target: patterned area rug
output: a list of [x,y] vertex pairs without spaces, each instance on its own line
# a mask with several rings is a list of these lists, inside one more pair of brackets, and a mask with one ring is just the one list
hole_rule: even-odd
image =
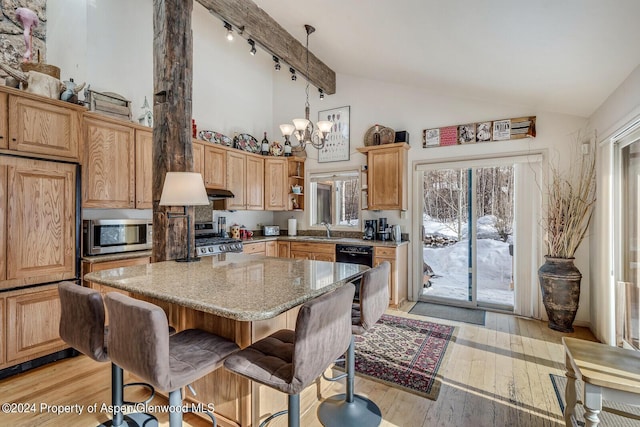
[[[454,339],[457,329],[451,326],[387,315],[383,315],[374,328],[363,335],[355,336],[356,370],[357,374],[436,400],[441,385],[437,371],[445,365],[450,344]],[[344,370],[344,362],[340,367]]]
[[[603,411],[599,414],[600,426],[631,427],[640,427],[640,409],[632,406],[621,404],[615,402],[603,401]],[[565,403],[564,397],[567,380],[565,376],[549,374],[561,412],[564,413]],[[582,381],[577,381],[578,399],[578,404],[576,404],[573,422],[574,426],[582,427],[585,426],[584,415],[584,409],[581,403],[582,395]],[[632,417],[618,415],[616,412],[628,413]]]

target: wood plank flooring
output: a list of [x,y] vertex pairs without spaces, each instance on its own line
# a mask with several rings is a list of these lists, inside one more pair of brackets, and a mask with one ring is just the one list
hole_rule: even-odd
[[[457,335],[445,367],[440,370],[443,382],[438,399],[434,401],[369,380],[356,377],[356,392],[372,399],[381,407],[384,427],[475,426],[518,426],[522,427],[563,426],[562,418],[549,377],[550,373],[564,375],[564,357],[561,341],[561,336],[571,336],[583,339],[595,340],[587,328],[577,328],[574,334],[563,334],[549,329],[544,322],[498,313],[487,312],[485,326],[480,326],[407,314],[412,304],[407,304],[399,310],[388,310],[389,314],[426,320],[458,326]],[[105,413],[88,413],[86,408],[97,403],[98,409],[103,402],[110,402],[110,364],[97,363],[84,356],[58,362],[0,381],[0,402],[36,403],[35,412],[19,414],[0,413],[0,426],[28,427],[35,426],[64,426],[91,427],[109,419]],[[84,409],[84,413],[55,414],[41,409],[40,405],[81,405]],[[321,426],[316,415],[317,406],[302,415],[301,424],[306,427]],[[186,414],[184,425],[194,427],[209,426],[211,422],[192,414]],[[344,381],[336,383],[325,397],[344,392]],[[168,414],[157,413],[161,426],[168,426]],[[126,399],[134,400],[143,395],[141,391],[127,392]],[[286,426],[286,420],[281,417],[270,426]],[[162,405],[167,401],[157,396],[152,404]]]

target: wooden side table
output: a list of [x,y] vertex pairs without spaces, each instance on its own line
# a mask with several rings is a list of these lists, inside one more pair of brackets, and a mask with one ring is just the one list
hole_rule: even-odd
[[573,425],[571,419],[575,411],[576,399],[576,379],[580,379],[584,382],[583,403],[585,410],[585,419],[586,427],[596,427],[599,422],[598,414],[601,412],[603,399],[636,406],[640,406],[640,352],[573,338],[563,337],[562,340],[565,350],[566,359],[565,363],[567,382],[565,393],[566,407],[564,413],[565,425],[569,427]]

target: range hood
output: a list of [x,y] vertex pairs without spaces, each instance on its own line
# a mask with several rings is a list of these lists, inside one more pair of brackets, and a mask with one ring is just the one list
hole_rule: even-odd
[[211,200],[221,200],[234,197],[233,193],[227,190],[221,189],[206,189],[208,198]]

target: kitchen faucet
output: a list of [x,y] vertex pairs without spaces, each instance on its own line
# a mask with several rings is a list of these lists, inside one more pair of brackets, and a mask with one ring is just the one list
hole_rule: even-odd
[[322,225],[326,227],[327,234],[327,238],[331,238],[331,235],[330,224],[325,222],[321,222],[321,226]]

